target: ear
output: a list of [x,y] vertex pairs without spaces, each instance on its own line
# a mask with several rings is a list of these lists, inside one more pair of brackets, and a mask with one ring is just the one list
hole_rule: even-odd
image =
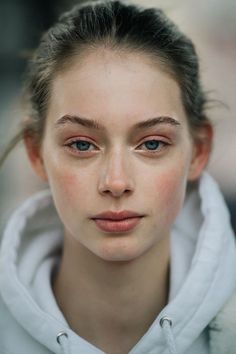
[[44,181],[48,181],[48,179],[43,160],[41,152],[41,147],[35,136],[31,133],[25,132],[23,136],[23,139],[26,150],[31,166],[38,177],[39,177]]
[[188,180],[191,181],[197,180],[206,166],[208,162],[212,146],[213,134],[213,128],[211,124],[207,123],[201,127],[199,127],[195,137],[193,139],[193,151],[191,163],[188,176]]

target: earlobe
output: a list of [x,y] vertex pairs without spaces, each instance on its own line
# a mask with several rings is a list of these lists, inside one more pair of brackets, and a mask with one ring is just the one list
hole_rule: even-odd
[[213,133],[213,129],[211,124],[205,124],[205,125],[199,128],[198,127],[198,132],[194,142],[193,145],[193,151],[191,163],[189,170],[188,179],[189,181],[193,181],[198,179],[203,171],[207,164],[209,159],[212,146]]
[[37,142],[34,136],[26,132],[27,133],[24,133],[23,139],[25,147],[31,166],[38,177],[39,177],[44,181],[48,181],[48,179],[47,175],[41,154],[40,144]]

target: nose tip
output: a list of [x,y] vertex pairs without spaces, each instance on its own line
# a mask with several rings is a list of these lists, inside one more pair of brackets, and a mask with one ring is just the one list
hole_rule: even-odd
[[127,185],[121,184],[115,184],[111,185],[107,185],[100,188],[99,192],[106,195],[109,194],[115,197],[119,197],[123,195],[124,194],[129,194],[132,192],[131,187],[127,187]]

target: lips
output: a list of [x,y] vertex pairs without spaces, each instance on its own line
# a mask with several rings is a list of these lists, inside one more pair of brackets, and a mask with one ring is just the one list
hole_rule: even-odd
[[99,229],[103,230],[101,231],[116,233],[125,232],[129,231],[133,229],[138,225],[142,218],[143,217],[131,217],[133,218],[128,218],[120,220],[98,219],[94,219],[94,221]]
[[142,215],[136,212],[127,210],[123,210],[125,211],[115,212],[109,211],[101,213],[92,218],[95,222],[97,227],[103,231],[108,232],[126,232],[131,230],[137,226],[144,215]]
[[139,217],[144,216],[136,212],[127,210],[125,210],[123,211],[116,212],[110,211],[102,212],[102,213],[95,215],[97,216],[92,217],[92,219],[98,219],[115,220],[121,220],[131,218]]

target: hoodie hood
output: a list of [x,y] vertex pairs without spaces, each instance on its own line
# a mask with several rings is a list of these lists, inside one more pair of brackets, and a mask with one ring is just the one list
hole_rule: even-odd
[[[131,350],[130,354],[162,353],[166,354],[183,353],[208,353],[207,334],[205,329],[233,292],[236,286],[236,251],[234,234],[230,225],[230,217],[218,185],[208,173],[204,172],[197,186],[187,193],[184,205],[173,227],[171,238],[171,253],[169,301],[145,334]],[[0,258],[0,309],[4,315],[4,325],[0,319],[0,330],[3,326],[2,339],[0,333],[0,341],[7,353],[19,353],[19,345],[22,349],[20,353],[32,353],[36,354],[47,353],[69,354],[79,353],[104,353],[82,338],[70,329],[54,298],[51,283],[60,261],[63,242],[63,227],[54,206],[50,190],[45,190],[29,198],[14,212],[8,223],[3,236]]]

